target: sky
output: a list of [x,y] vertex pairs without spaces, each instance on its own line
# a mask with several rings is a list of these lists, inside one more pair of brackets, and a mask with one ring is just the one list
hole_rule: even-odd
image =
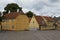
[[35,13],[37,15],[52,16],[60,16],[60,0],[0,0],[0,11],[3,11],[5,6],[9,3],[17,3],[20,7],[24,8],[22,9],[26,14],[26,12],[31,11]]

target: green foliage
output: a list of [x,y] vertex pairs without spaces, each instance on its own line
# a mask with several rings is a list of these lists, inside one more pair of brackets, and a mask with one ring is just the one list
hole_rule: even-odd
[[6,13],[5,10],[4,12],[3,10],[3,17]]
[[0,15],[1,17],[1,13],[0,11]]
[[30,11],[25,14],[29,17],[32,17],[34,15],[33,12]]
[[2,21],[2,17],[0,17],[0,23]]
[[7,13],[10,9],[11,12],[16,12],[18,8],[21,12],[22,10],[22,8],[17,5],[19,4],[13,3],[10,4],[6,4],[8,5],[4,8],[6,11]]

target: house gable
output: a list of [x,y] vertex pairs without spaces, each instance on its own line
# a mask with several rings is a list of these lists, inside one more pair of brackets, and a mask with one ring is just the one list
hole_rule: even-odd
[[35,16],[35,17],[37,21],[40,26],[45,26],[46,25],[42,17],[43,16]]
[[18,30],[27,30],[27,28],[29,24],[29,20],[27,16],[25,15],[19,15],[16,19],[16,26]]
[[44,22],[45,20],[46,25],[48,25],[52,26],[54,22],[53,18],[48,16],[43,16]]
[[[6,14],[4,17],[4,21],[3,19],[4,22],[2,22],[3,29],[6,30],[26,30],[29,24],[29,20],[27,16],[23,14],[23,15],[19,13],[14,13],[14,12],[10,14]],[[6,23],[6,21],[7,21],[7,22]]]
[[35,18],[35,17],[34,15],[31,19],[30,23],[29,24],[29,29],[36,29],[34,30],[39,29],[39,25]]

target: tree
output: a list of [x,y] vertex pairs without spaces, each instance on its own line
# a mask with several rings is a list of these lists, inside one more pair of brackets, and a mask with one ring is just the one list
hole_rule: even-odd
[[12,12],[16,12],[18,8],[21,12],[22,11],[22,7],[19,7],[18,4],[14,3],[10,3],[12,4],[7,4],[7,6],[3,9],[7,11],[6,12],[7,14],[9,10]]
[[3,16],[6,14],[8,13],[5,11],[3,11]]
[[2,17],[0,17],[0,23],[2,21]]
[[0,24],[1,26],[0,27],[2,32],[2,24],[1,24],[3,16],[2,18],[0,15]]
[[0,18],[1,16],[1,11],[0,13]]
[[34,15],[33,12],[30,11],[25,14],[29,17],[32,17]]

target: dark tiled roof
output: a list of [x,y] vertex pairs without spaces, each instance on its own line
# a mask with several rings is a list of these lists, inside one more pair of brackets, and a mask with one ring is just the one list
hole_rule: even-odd
[[36,16],[35,15],[36,21],[37,19],[38,24],[42,25],[46,25],[45,21],[44,21],[43,17],[48,21],[51,22],[55,20],[51,17],[47,16]]
[[36,20],[37,20],[38,24],[43,25],[43,26],[46,25],[42,17],[40,16],[35,16]]
[[19,15],[23,13],[17,12],[19,13],[15,12],[12,12],[10,13],[9,13],[5,15],[4,14],[4,19],[14,19]]
[[51,22],[55,20],[51,17],[47,16],[43,16],[46,20]]
[[60,21],[60,17],[54,17],[54,19],[53,17],[54,21]]

